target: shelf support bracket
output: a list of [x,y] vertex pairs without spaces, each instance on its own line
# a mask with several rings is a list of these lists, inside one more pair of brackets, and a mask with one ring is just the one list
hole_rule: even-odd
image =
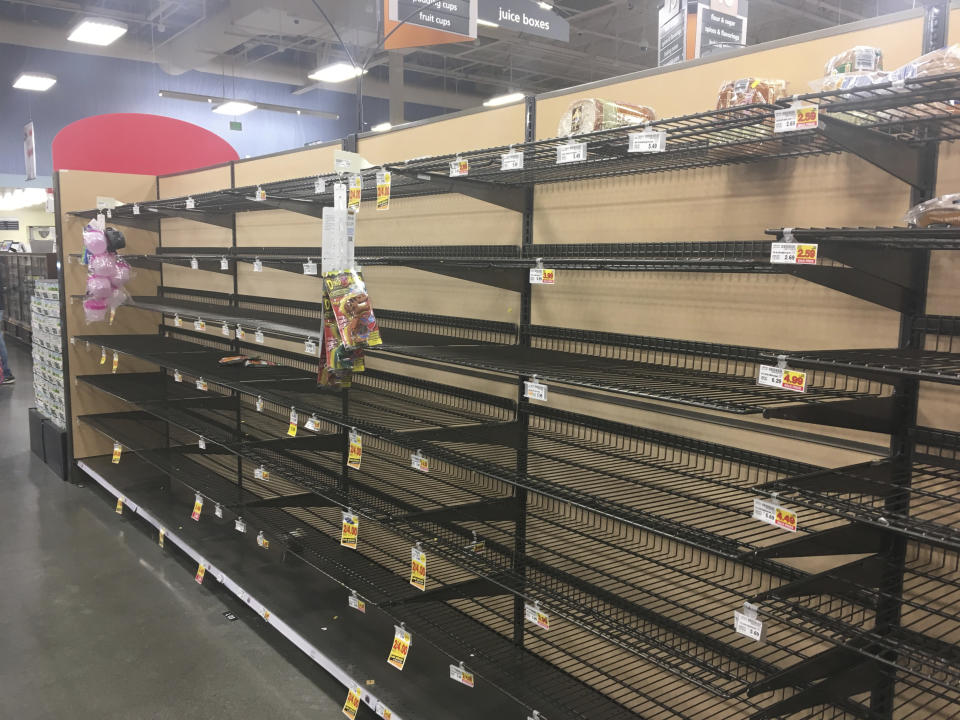
[[796,476],[764,484],[756,488],[764,491],[807,490],[822,492],[865,494],[877,497],[887,497],[901,490],[896,483],[896,474],[907,471],[899,458],[886,458],[882,460],[863,463]]
[[500,207],[522,213],[528,211],[527,185],[505,185],[489,182],[484,182],[463,178],[451,178],[429,173],[423,173],[413,174],[400,168],[390,168],[392,172],[414,178],[422,182],[430,183],[436,192],[449,192],[456,193],[484,201]]
[[797,277],[828,288],[902,313],[909,306],[911,291],[887,279],[868,274],[858,269],[818,265],[791,267],[788,272]]
[[850,152],[914,187],[920,189],[925,188],[925,169],[920,148],[878,131],[858,126],[822,112],[820,116],[820,130],[826,137]]
[[[817,705],[841,703],[849,697],[873,690],[885,679],[879,663],[868,660],[851,666],[847,665],[838,667],[836,672],[819,683],[792,696],[762,709],[750,716],[750,720],[765,720],[769,718],[782,717]],[[867,714],[864,707],[861,711],[864,718]]]
[[262,200],[258,201],[251,197],[247,197],[238,193],[236,195],[250,201],[252,203],[256,203],[273,208],[284,210],[301,214],[316,218],[322,218],[323,210],[323,205],[306,199],[286,198],[275,196],[268,196]]
[[508,588],[487,578],[478,578],[471,580],[445,586],[407,597],[389,601],[382,606],[389,607],[416,603],[446,601],[458,599],[499,596],[512,594]]
[[[133,217],[114,216],[108,221],[107,225],[119,225],[154,232],[159,232],[159,220],[155,218],[139,216]],[[97,216],[97,211],[70,212],[70,215],[87,219],[93,219]]]
[[760,558],[777,558],[864,554],[872,554],[881,552],[889,546],[890,534],[885,530],[861,523],[854,523],[795,538],[787,541],[755,550],[745,555],[743,559]]
[[243,444],[243,450],[261,449],[272,450],[303,450],[336,451],[342,450],[342,438],[337,434],[325,434],[323,435],[305,435],[294,438],[285,437],[267,440],[248,442]]
[[[889,434],[893,432],[895,420],[900,404],[900,399],[894,395],[885,397],[867,397],[833,401],[814,404],[801,404],[782,407],[768,408],[764,410],[763,417],[770,419],[782,419]],[[837,368],[848,374],[845,368]]]
[[834,647],[797,663],[749,686],[747,690],[747,696],[752,697],[768,692],[791,687],[800,687],[831,676],[846,669],[864,662],[864,657],[854,650],[846,647]]
[[505,290],[516,292],[522,292],[529,284],[529,270],[521,268],[481,268],[461,267],[436,264],[411,264],[407,266],[423,271],[490,286]]
[[438,522],[469,521],[505,521],[516,522],[521,516],[521,507],[517,497],[509,497],[496,500],[479,502],[406,514],[398,519],[403,522]]
[[202,210],[194,210],[163,208],[147,208],[148,211],[155,213],[161,217],[170,218],[182,218],[230,229],[233,229],[234,217],[232,214],[225,214],[209,212]]
[[864,588],[878,588],[886,575],[887,563],[883,557],[875,555],[837,567],[833,569],[803,578],[764,592],[756,596],[755,601],[760,602],[772,598],[780,599],[805,595],[832,595],[844,597],[859,593]]

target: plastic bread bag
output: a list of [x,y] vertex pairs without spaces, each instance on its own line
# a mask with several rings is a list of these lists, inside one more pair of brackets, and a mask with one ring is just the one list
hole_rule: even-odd
[[883,70],[883,61],[882,52],[879,48],[861,45],[846,50],[834,56],[827,61],[824,71],[824,76],[857,72],[871,72]]
[[324,276],[325,290],[330,301],[342,344],[348,348],[363,347],[370,347],[382,344],[379,330],[360,271],[355,269],[328,272]]
[[575,100],[562,115],[558,127],[558,137],[567,137],[597,131],[650,123],[656,119],[656,114],[652,107],[620,103],[594,98]]
[[717,110],[728,108],[757,104],[772,104],[786,96],[787,81],[779,79],[762,79],[749,77],[733,81],[728,81],[721,85],[718,95]]
[[881,71],[873,71],[871,72],[849,72],[831,75],[810,82],[809,85],[814,92],[846,91],[874,85],[889,80],[891,74]]
[[910,209],[905,217],[907,224],[914,227],[927,227],[960,226],[960,193],[944,195],[921,203]]
[[921,56],[905,64],[891,73],[890,79],[896,81],[960,72],[960,44],[954,44],[949,46],[936,50]]

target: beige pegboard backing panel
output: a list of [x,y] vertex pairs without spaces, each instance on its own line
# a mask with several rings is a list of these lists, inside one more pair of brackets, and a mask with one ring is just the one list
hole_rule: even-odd
[[646,76],[582,90],[574,89],[567,94],[542,100],[537,105],[537,138],[555,137],[560,117],[573,100],[588,97],[596,97],[613,101],[653,106],[659,117],[666,118],[706,111],[715,107],[719,88],[727,81],[748,77],[788,80],[788,92],[798,94],[811,92],[809,82],[823,77],[825,62],[838,53],[857,45],[870,45],[883,49],[885,68],[897,68],[920,54],[922,31],[920,12],[916,11],[912,17],[887,24],[805,41],[802,35],[792,39],[796,43],[759,51],[736,54],[732,56],[660,73],[653,72]]
[[338,143],[257,158],[237,161],[235,165],[235,186],[238,187],[310,176],[328,174],[334,171],[333,162],[335,149],[341,147]]
[[[88,220],[71,216],[69,212],[95,208],[98,196],[113,197],[128,202],[142,202],[156,199],[156,178],[152,176],[81,171],[60,171],[58,175],[59,187],[61,245],[64,258],[83,251],[82,231]],[[79,375],[109,373],[112,367],[112,354],[108,353],[106,365],[99,365],[100,349],[79,342],[68,346],[70,375],[65,380],[70,394],[74,440],[74,458],[81,458],[110,453],[113,443],[76,420],[80,415],[128,410],[129,406],[103,393],[93,391],[75,380]],[[86,293],[87,268],[75,262],[66,262],[63,267],[67,303],[63,331],[66,336],[128,334],[154,331],[157,323],[150,324],[144,313],[121,307],[116,314],[113,324],[103,322],[86,325],[82,302],[69,299]],[[157,233],[148,231],[122,227],[127,245],[121,254],[151,254],[156,247]],[[160,273],[136,268],[127,289],[132,294],[155,294]],[[152,369],[149,365],[120,355],[118,372],[143,372]]]

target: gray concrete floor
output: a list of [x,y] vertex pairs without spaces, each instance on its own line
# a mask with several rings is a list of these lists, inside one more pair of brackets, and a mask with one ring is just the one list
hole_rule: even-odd
[[[235,718],[332,720],[339,717],[345,693],[343,687],[258,619],[256,615],[213,582],[198,587],[185,560],[163,549],[138,525],[115,514],[112,500],[96,486],[79,487],[60,481],[29,449],[27,410],[33,403],[29,351],[15,341],[7,341],[16,385],[0,388],[0,719],[168,719]],[[231,623],[221,614],[229,609],[240,617]]]

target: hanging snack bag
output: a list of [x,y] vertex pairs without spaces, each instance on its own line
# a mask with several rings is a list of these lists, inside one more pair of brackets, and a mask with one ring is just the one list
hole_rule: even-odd
[[328,272],[323,278],[342,343],[348,348],[370,347],[382,344],[378,327],[360,271],[353,269]]

